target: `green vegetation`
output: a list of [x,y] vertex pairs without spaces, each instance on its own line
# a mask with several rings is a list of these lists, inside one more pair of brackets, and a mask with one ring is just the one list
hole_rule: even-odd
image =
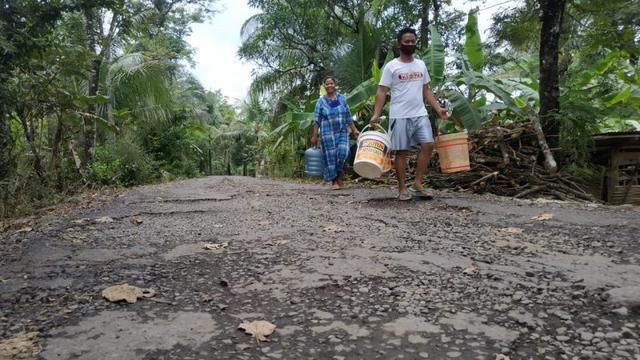
[[[215,0],[57,0],[44,2],[32,0],[6,0],[0,8],[0,217],[20,214],[64,198],[83,189],[102,186],[126,186],[212,174],[301,176],[302,155],[307,145],[313,110],[325,75],[337,76],[341,93],[346,94],[359,128],[368,122],[381,67],[394,56],[395,32],[403,26],[415,26],[419,31],[420,55],[430,69],[434,91],[452,110],[459,123],[472,130],[491,125],[530,120],[531,113],[539,115],[551,146],[561,146],[567,156],[588,168],[591,134],[602,131],[627,130],[640,119],[640,3],[632,1],[517,1],[507,10],[495,15],[488,40],[478,30],[477,11],[487,11],[482,8],[461,14],[446,0],[354,0],[340,1],[294,0],[287,1],[249,0],[249,4],[261,11],[244,23],[239,57],[257,64],[259,71],[243,104],[232,104],[219,92],[206,91],[185,67],[191,61],[191,50],[186,41],[192,24],[215,19]],[[539,52],[541,42],[558,43],[556,51]],[[468,0],[469,9],[479,2]],[[457,131],[450,124],[446,131]],[[542,57],[549,59],[540,67]]]

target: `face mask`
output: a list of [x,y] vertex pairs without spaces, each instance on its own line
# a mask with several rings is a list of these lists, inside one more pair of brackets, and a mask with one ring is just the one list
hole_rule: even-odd
[[411,55],[415,53],[416,49],[416,45],[407,45],[401,44],[400,49],[403,54],[407,55]]

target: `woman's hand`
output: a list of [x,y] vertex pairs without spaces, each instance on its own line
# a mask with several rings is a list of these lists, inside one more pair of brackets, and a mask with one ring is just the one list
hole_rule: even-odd
[[318,139],[317,135],[313,135],[310,140],[310,141],[312,145],[317,147],[318,145]]

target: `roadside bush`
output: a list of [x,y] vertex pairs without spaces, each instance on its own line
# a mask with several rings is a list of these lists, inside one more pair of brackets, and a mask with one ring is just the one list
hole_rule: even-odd
[[159,172],[153,159],[134,143],[129,142],[125,140],[118,140],[115,144],[102,146],[97,148],[95,158],[88,170],[88,177],[89,181],[97,185],[118,186],[128,186],[144,184],[155,181],[159,178]]

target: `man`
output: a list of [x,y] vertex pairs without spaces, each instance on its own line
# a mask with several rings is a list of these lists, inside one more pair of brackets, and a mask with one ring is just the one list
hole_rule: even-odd
[[[432,154],[434,140],[432,131],[425,106],[425,102],[433,108],[441,119],[446,120],[449,116],[446,108],[442,108],[436,100],[429,85],[430,78],[426,66],[423,61],[413,57],[416,47],[417,36],[415,30],[411,28],[404,28],[397,33],[397,40],[401,56],[389,62],[384,68],[377,91],[373,116],[370,120],[371,127],[375,128],[379,121],[386,98],[387,93],[391,90],[391,97],[389,115],[389,131],[391,139],[391,150],[396,152],[396,175],[398,182],[399,192],[398,199],[404,201],[412,199],[409,192],[417,196],[429,199],[433,198],[432,192],[424,187],[422,182]],[[420,143],[420,152],[418,158],[413,185],[407,190],[405,175],[407,157],[410,147]]]

